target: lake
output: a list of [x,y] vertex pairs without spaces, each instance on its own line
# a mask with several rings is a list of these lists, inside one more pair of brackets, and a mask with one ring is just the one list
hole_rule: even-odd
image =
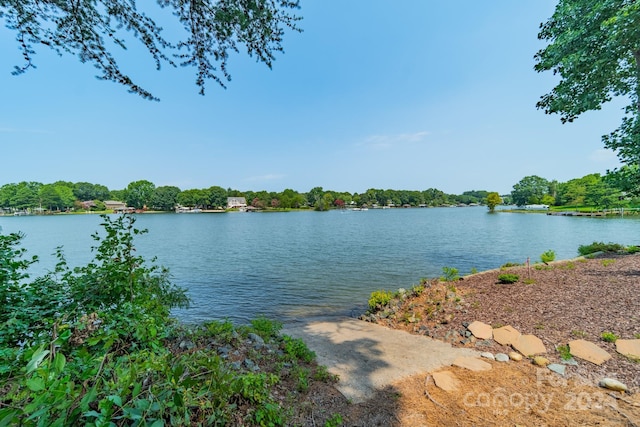
[[[157,263],[170,268],[174,283],[187,289],[193,303],[191,309],[174,312],[178,317],[187,322],[226,318],[243,324],[260,314],[286,321],[316,316],[358,314],[365,310],[370,292],[380,289],[394,290],[419,283],[420,278],[441,276],[443,267],[456,267],[461,274],[495,268],[507,262],[537,261],[542,253],[550,249],[555,250],[558,260],[576,257],[578,246],[596,241],[613,242],[629,245],[640,244],[640,218],[584,218],[511,213],[488,214],[485,207],[463,208],[379,209],[364,211],[229,213],[205,214],[146,214],[137,216],[136,228],[148,228],[149,233],[137,238],[138,252],[145,257],[157,256]],[[70,265],[78,265],[91,259],[92,233],[101,230],[99,215],[81,215],[0,217],[3,234],[20,231],[26,234],[23,244],[30,255],[39,255],[40,261],[31,271],[32,277],[42,274],[56,264],[52,255],[57,246],[62,246]]]

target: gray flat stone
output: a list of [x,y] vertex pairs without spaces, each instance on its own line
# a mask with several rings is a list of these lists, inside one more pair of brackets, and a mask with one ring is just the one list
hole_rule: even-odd
[[572,356],[588,361],[597,365],[601,365],[612,357],[609,353],[595,344],[585,340],[580,339],[569,342],[569,348]]
[[566,371],[566,365],[554,363],[547,365],[548,369],[560,375],[564,376]]

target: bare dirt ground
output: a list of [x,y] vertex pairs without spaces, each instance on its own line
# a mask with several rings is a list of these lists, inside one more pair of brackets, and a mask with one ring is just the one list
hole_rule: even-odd
[[[613,358],[600,366],[578,359],[578,366],[569,366],[564,377],[533,365],[527,360],[505,363],[493,362],[490,371],[475,372],[455,367],[444,368],[456,376],[461,385],[458,391],[448,392],[436,387],[431,373],[418,374],[401,380],[362,403],[349,403],[333,386],[319,384],[311,388],[306,398],[306,411],[301,411],[295,425],[321,426],[333,414],[341,414],[341,423],[333,425],[358,426],[570,426],[577,425],[622,426],[640,426],[640,363],[617,353],[614,344],[602,340],[602,332],[611,332],[624,339],[640,338],[640,255],[608,255],[593,259],[568,261],[524,267],[511,267],[503,271],[492,271],[466,277],[460,281],[430,285],[421,295],[407,299],[398,304],[391,314],[376,320],[383,325],[443,340],[457,346],[496,353],[512,351],[492,341],[479,341],[465,336],[466,325],[476,320],[498,327],[509,324],[524,334],[534,334],[543,340],[552,363],[561,361],[557,348],[575,339],[585,339],[608,351]],[[629,393],[614,392],[598,387],[597,382],[604,377],[619,379],[629,387]],[[504,273],[518,274],[521,281],[508,285],[498,284],[498,275]]]

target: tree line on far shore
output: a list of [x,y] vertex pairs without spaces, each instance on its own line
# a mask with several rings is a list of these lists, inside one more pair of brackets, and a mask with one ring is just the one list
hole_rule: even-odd
[[25,182],[4,184],[0,188],[0,212],[9,213],[19,211],[61,212],[66,211],[102,211],[106,209],[105,200],[121,201],[131,208],[164,211],[172,211],[178,206],[206,209],[226,209],[228,197],[244,197],[248,205],[258,209],[286,209],[309,208],[319,210],[357,206],[431,207],[438,206],[488,204],[491,208],[500,203],[517,205],[538,204],[561,206],[591,206],[601,208],[626,207],[640,204],[640,200],[623,191],[623,187],[607,177],[596,173],[562,183],[537,176],[527,176],[514,185],[512,193],[500,196],[495,192],[480,190],[466,191],[459,195],[449,194],[437,189],[417,190],[369,189],[362,193],[341,192],[315,187],[304,193],[291,189],[278,192],[226,189],[216,185],[208,188],[182,190],[175,186],[158,186],[147,180],[133,181],[123,190],[109,190],[105,185],[80,182],[58,181],[54,183]]

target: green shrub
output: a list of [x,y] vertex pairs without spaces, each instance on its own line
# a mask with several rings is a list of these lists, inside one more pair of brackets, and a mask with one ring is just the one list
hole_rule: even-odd
[[578,249],[578,253],[582,256],[586,256],[594,253],[601,252],[619,252],[625,250],[624,246],[620,244],[614,243],[593,242],[592,244],[588,245],[581,245]]
[[540,258],[543,263],[548,263],[554,261],[556,257],[555,251],[551,250],[549,250],[541,254]]
[[386,306],[392,300],[393,296],[392,292],[384,290],[379,290],[371,293],[371,295],[368,301],[369,311],[374,312],[380,307]]
[[265,340],[267,341],[272,338],[276,338],[281,330],[283,325],[281,322],[269,319],[263,316],[260,316],[250,322],[252,326],[254,331]]
[[606,342],[612,342],[610,343],[616,342],[619,337],[615,334],[616,333],[606,331],[601,334],[601,338]]
[[[229,321],[212,322],[193,328],[178,328],[170,315],[171,308],[189,304],[184,291],[170,283],[167,271],[135,255],[133,237],[144,232],[133,228],[134,216],[104,217],[105,236],[93,235],[97,243],[94,259],[84,266],[72,269],[67,266],[61,250],[57,251],[59,262],[54,272],[31,281],[25,272],[31,260],[23,260],[24,250],[14,248],[20,242],[20,235],[0,237],[0,298],[11,303],[11,311],[0,304],[0,381],[2,392],[0,411],[0,425],[233,425],[240,418],[266,426],[284,425],[286,421],[281,406],[271,398],[271,388],[280,381],[276,375],[265,373],[245,373],[207,348],[232,339],[238,334]],[[282,342],[286,353],[308,362],[314,356],[302,341],[290,339]],[[271,336],[279,331],[278,323],[259,319],[253,327]]]
[[440,278],[441,281],[450,282],[458,280],[460,278],[458,274],[459,273],[458,269],[451,267],[444,267],[442,268],[443,274]]
[[640,246],[629,246],[626,248],[626,252],[630,254],[634,254],[640,252]]
[[285,335],[283,338],[283,344],[285,353],[288,355],[290,360],[301,360],[308,363],[314,360],[316,356],[316,354],[308,348],[304,341],[298,338],[294,338]]
[[510,284],[515,283],[519,281],[519,276],[514,274],[502,274],[498,276],[498,282],[501,284]]

